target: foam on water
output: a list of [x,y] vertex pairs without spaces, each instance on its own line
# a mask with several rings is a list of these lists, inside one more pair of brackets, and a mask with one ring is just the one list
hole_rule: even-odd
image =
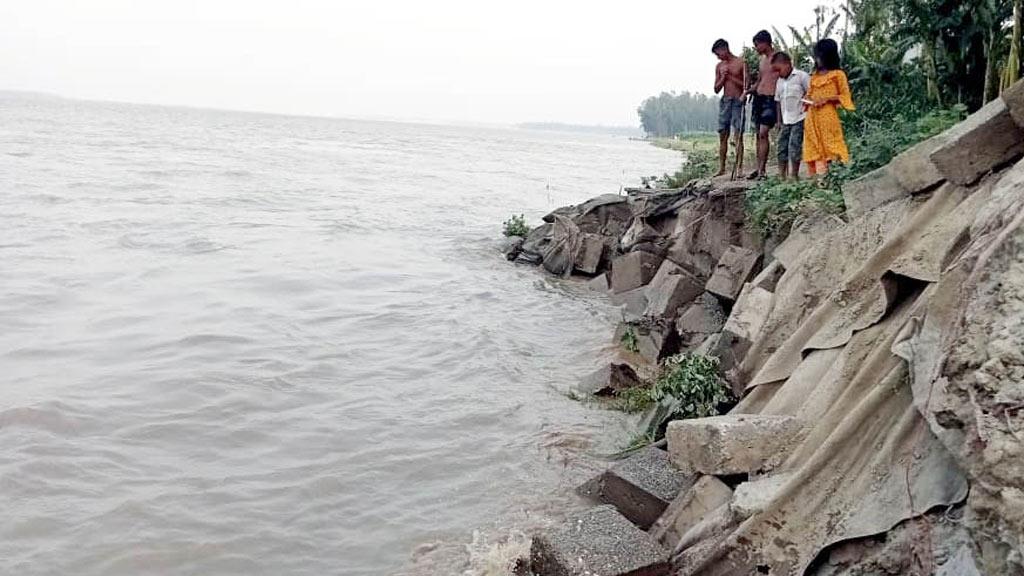
[[0,103],[0,263],[0,385],[0,486],[6,520],[0,528],[0,574],[496,574],[506,559],[521,553],[528,530],[554,522],[571,502],[571,488],[601,464],[591,454],[616,448],[628,426],[619,416],[572,402],[561,393],[606,355],[615,314],[604,303],[571,284],[504,262],[495,249],[502,219],[521,211],[534,223],[550,209],[633,183],[640,174],[661,173],[677,164],[676,155],[643,144],[596,136],[328,120],[7,96]]

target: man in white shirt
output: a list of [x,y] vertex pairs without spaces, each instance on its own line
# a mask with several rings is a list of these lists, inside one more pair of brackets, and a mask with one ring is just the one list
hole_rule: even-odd
[[778,116],[782,122],[778,145],[779,176],[784,180],[788,179],[790,168],[793,180],[799,180],[799,171],[803,153],[804,120],[806,116],[806,105],[804,101],[809,90],[810,77],[806,72],[794,68],[791,57],[784,52],[776,52],[772,58],[772,66],[779,76],[775,91],[775,100],[778,107]]

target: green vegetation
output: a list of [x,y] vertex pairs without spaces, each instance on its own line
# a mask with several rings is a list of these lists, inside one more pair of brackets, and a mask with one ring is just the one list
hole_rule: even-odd
[[[680,188],[697,179],[707,178],[715,174],[718,169],[719,134],[715,133],[700,132],[696,133],[681,135],[674,138],[659,138],[652,141],[655,146],[685,153],[686,159],[680,169],[673,174],[666,174],[660,179],[663,184],[670,188]],[[754,146],[752,142],[745,148],[745,166],[754,166]],[[734,150],[730,149],[730,153],[727,166],[731,167],[735,156]]]
[[664,361],[655,380],[650,386],[628,389],[617,396],[615,407],[630,413],[644,413],[638,434],[626,451],[646,446],[663,438],[668,421],[720,415],[720,409],[734,401],[731,391],[719,374],[719,360],[714,357],[691,354],[682,354],[668,358]]
[[506,237],[519,236],[525,238],[530,233],[531,229],[526,223],[525,220],[524,215],[520,214],[521,215],[513,215],[507,220],[503,224],[504,227],[503,232]]
[[639,352],[639,340],[633,327],[627,327],[621,337],[621,343],[624,349],[635,354]]
[[829,177],[822,186],[812,181],[784,182],[774,178],[760,182],[757,186],[747,191],[745,202],[749,223],[761,232],[762,236],[783,236],[787,234],[793,222],[800,216],[809,216],[813,214],[842,214],[845,210],[842,192],[837,179]]

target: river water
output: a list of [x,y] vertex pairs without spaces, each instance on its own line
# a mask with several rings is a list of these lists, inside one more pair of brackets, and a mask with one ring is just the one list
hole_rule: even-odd
[[606,355],[616,312],[575,283],[551,279],[536,269],[508,264],[496,250],[502,220],[520,211],[534,222],[552,208],[634,184],[640,175],[665,172],[679,163],[678,155],[621,138],[518,130],[363,122],[76,101],[8,94],[0,97],[0,416],[0,573],[25,575],[326,574],[497,574],[501,556],[520,541],[522,532],[556,520],[574,485],[601,464],[595,455],[619,447],[629,428],[620,416],[569,400],[563,392]]

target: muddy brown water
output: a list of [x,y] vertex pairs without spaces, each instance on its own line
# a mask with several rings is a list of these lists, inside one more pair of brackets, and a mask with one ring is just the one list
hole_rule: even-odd
[[535,222],[550,209],[634,184],[640,175],[666,172],[678,164],[678,155],[621,138],[499,129],[377,123],[84,102],[5,95],[0,106],[0,263],[0,385],[0,488],[5,520],[0,528],[0,574],[179,574],[490,574],[526,530],[558,519],[575,484],[600,464],[591,454],[614,449],[629,431],[622,417],[570,401],[562,393],[606,354],[616,312],[578,287],[502,261],[495,248],[501,221],[516,212]]

